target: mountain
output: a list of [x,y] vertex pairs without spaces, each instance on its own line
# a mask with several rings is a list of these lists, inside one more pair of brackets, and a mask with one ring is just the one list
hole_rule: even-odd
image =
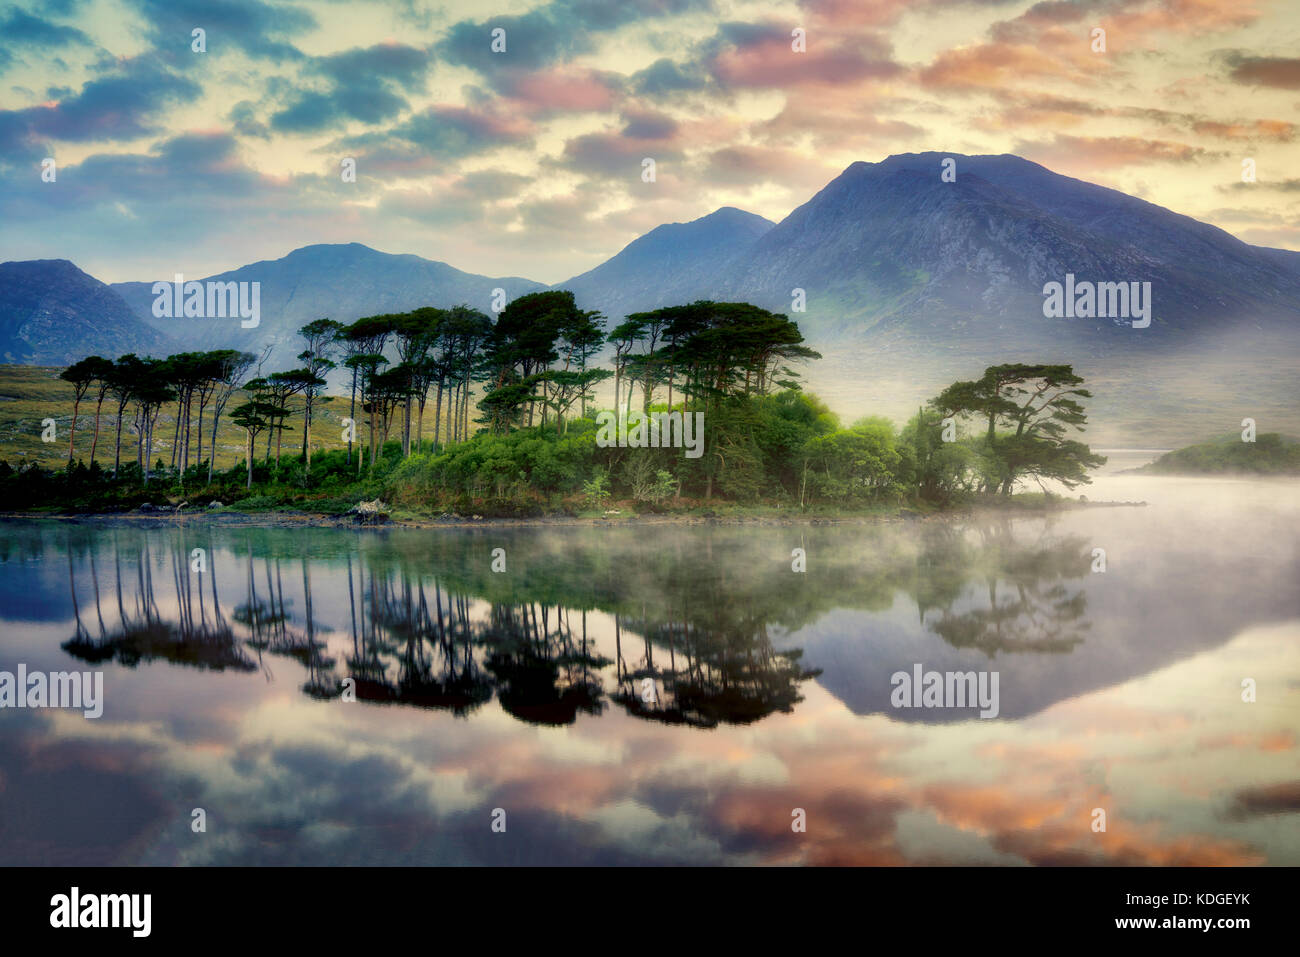
[[358,243],[304,246],[277,260],[259,261],[200,281],[260,282],[260,321],[257,327],[244,329],[238,319],[153,318],[153,282],[124,282],[112,286],[138,315],[192,350],[235,348],[260,354],[263,348],[272,347],[263,372],[284,370],[297,365],[296,356],[302,348],[298,328],[325,316],[345,323],[367,315],[406,311],[426,305],[448,307],[463,303],[489,311],[494,288],[503,288],[508,299],[546,287],[542,284],[516,277],[492,278],[463,272],[443,263],[408,254],[387,254]]
[[[892,156],[879,163],[856,162],[776,226],[734,210],[722,210],[693,223],[661,227],[638,239],[611,260],[566,283],[584,304],[617,319],[628,311],[700,297],[748,301],[790,314],[794,288],[805,290],[807,316],[795,316],[813,343],[839,345],[848,340],[947,345],[990,354],[1009,347],[1070,344],[1096,355],[1136,342],[1129,321],[1045,319],[1043,285],[1073,274],[1077,282],[1151,282],[1152,326],[1143,332],[1144,343],[1185,341],[1201,332],[1226,328],[1241,319],[1294,321],[1300,314],[1300,254],[1251,246],[1217,228],[1115,190],[1060,175],[1019,157],[923,153]],[[956,162],[954,183],[942,181],[942,162],[950,156]],[[747,228],[722,229],[734,222]]]
[[0,362],[39,365],[65,365],[93,353],[114,357],[131,351],[140,354],[167,354],[171,345],[166,336],[139,319],[116,291],[90,276],[66,259],[0,263]]
[[[778,224],[728,206],[692,222],[665,224],[636,239],[606,262],[557,286],[573,290],[581,307],[601,310],[614,325],[628,313],[701,298],[748,301],[791,316],[825,358],[807,368],[809,386],[848,418],[871,411],[904,420],[943,386],[997,362],[1070,362],[1090,382],[1097,442],[1185,445],[1232,426],[1248,413],[1273,430],[1300,431],[1300,396],[1290,384],[1300,369],[1300,252],[1252,246],[1215,227],[1120,192],[1064,176],[1012,155],[974,156],[930,152],[854,163]],[[324,315],[342,321],[378,313],[465,302],[487,311],[496,287],[510,298],[546,287],[526,279],[476,276],[413,255],[388,255],[359,244],[307,246],[279,259],[244,266],[209,280],[261,282],[261,323],[244,330],[237,319],[154,319],[152,282],[112,286],[139,321],[114,320],[112,307],[59,292],[59,284],[18,277],[36,264],[10,264],[0,280],[5,327],[38,323],[0,348],[3,361],[54,361],[88,352],[150,351],[141,323],[172,335],[171,349],[273,348],[264,373],[297,365],[299,327]],[[1128,319],[1046,318],[1043,286],[1072,274],[1078,282],[1151,283],[1151,326],[1135,330]],[[70,264],[61,265],[87,289],[103,287]],[[956,181],[945,183],[940,173],[945,159],[955,160]],[[793,310],[794,289],[804,290],[806,312]],[[1187,404],[1189,391],[1204,401]]]
[[714,298],[716,276],[775,225],[765,218],[731,207],[723,207],[708,215],[687,223],[664,224],[635,240],[603,264],[554,287],[573,291],[579,304],[592,304],[614,322],[631,313],[704,298]]

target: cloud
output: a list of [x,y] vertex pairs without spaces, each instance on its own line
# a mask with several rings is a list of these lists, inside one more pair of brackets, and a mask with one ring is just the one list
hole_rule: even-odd
[[1234,802],[1228,812],[1228,817],[1236,821],[1267,815],[1300,812],[1300,780],[1293,780],[1271,785],[1237,790],[1234,795]]
[[31,154],[42,140],[78,142],[132,139],[156,132],[161,128],[155,121],[166,109],[176,104],[194,101],[201,93],[201,87],[193,80],[170,72],[145,55],[122,63],[118,73],[89,81],[76,93],[51,102],[18,110],[0,111],[0,153]]
[[87,34],[77,28],[52,22],[32,14],[17,7],[10,7],[0,18],[0,37],[3,37],[4,45],[0,47],[0,71],[5,68],[16,59],[14,50],[27,50],[43,52],[75,44],[94,46]]
[[203,56],[219,56],[227,50],[235,49],[253,57],[279,61],[303,60],[304,54],[287,39],[317,27],[316,18],[307,10],[289,3],[273,3],[253,0],[127,0],[139,14],[150,41],[158,51],[169,54],[174,61],[191,54],[192,31],[195,27],[205,29],[207,53]]
[[713,82],[699,64],[693,63],[680,64],[665,57],[657,60],[649,66],[632,74],[629,79],[632,90],[639,95],[661,97],[679,93],[691,93],[707,90]]
[[401,123],[386,130],[351,137],[341,141],[344,147],[361,149],[365,154],[382,157],[396,141],[399,152],[406,143],[423,151],[431,158],[456,159],[502,147],[531,145],[535,130],[529,121],[491,107],[467,107],[435,105],[413,115]]
[[1071,168],[1111,168],[1158,163],[1190,163],[1224,154],[1181,143],[1130,136],[1089,137],[1058,134],[1049,141],[1020,141],[1015,145],[1014,152],[1054,169]]
[[504,75],[498,82],[497,88],[500,93],[513,101],[512,108],[527,112],[531,117],[540,117],[560,113],[574,113],[610,110],[622,94],[625,81],[619,74],[602,71],[557,67],[542,70]]
[[893,61],[890,43],[876,34],[826,35],[809,39],[805,52],[794,52],[789,24],[773,22],[759,23],[722,23],[712,39],[705,43],[705,67],[719,85],[728,89],[753,88],[787,88],[804,85],[845,86],[861,81],[886,79],[899,76],[904,69]]
[[[381,212],[415,221],[425,225],[443,227],[485,223],[492,209],[508,202],[533,181],[531,177],[498,171],[486,170],[457,177],[428,189],[404,188],[388,190],[379,203]],[[499,217],[498,225],[513,217],[513,213]]]
[[1243,122],[1223,122],[1204,120],[1193,123],[1192,130],[1197,133],[1222,139],[1235,140],[1283,142],[1291,142],[1296,139],[1297,127],[1293,123],[1276,120],[1258,120]]
[[1254,191],[1272,191],[1288,193],[1300,193],[1300,178],[1291,178],[1277,181],[1259,180],[1254,183],[1237,182],[1217,187],[1221,192]]
[[273,114],[269,125],[274,131],[290,133],[313,133],[333,127],[350,120],[374,124],[394,119],[409,108],[408,100],[397,91],[424,92],[431,55],[426,50],[402,44],[390,42],[311,59],[302,71],[307,77],[314,74],[328,80],[329,90],[309,90],[298,92],[288,105]]
[[666,114],[645,110],[630,110],[622,115],[623,127],[621,131],[584,134],[566,141],[560,163],[566,168],[594,176],[617,180],[640,181],[643,158],[652,158],[658,163],[681,158],[683,145],[682,131],[678,122]]
[[1017,85],[1026,77],[1064,79],[1075,81],[1087,80],[1091,76],[1080,70],[1077,64],[1031,44],[989,43],[956,48],[941,52],[931,64],[920,71],[917,77],[923,87],[956,91],[984,90]]
[[[435,49],[444,62],[474,69],[490,81],[502,71],[540,69],[594,51],[598,35],[624,26],[712,8],[713,0],[622,0],[615,4],[602,0],[556,0],[521,15],[492,17],[484,20],[463,20],[452,25]],[[505,30],[505,51],[492,52],[492,30]]]
[[1223,57],[1230,69],[1229,76],[1234,82],[1254,86],[1263,86],[1293,90],[1300,89],[1300,58],[1267,57],[1253,56],[1238,52],[1232,52]]

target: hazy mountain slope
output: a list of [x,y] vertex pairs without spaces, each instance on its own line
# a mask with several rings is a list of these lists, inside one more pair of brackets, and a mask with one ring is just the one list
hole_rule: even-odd
[[167,354],[171,345],[166,336],[137,318],[118,292],[90,276],[66,259],[0,263],[0,362],[40,365],[65,365],[93,353],[113,357],[130,352],[141,354]]
[[491,278],[463,272],[446,264],[411,255],[389,255],[357,243],[341,245],[316,245],[299,248],[281,259],[258,262],[202,280],[260,282],[261,318],[258,328],[244,329],[238,319],[156,319],[152,317],[152,282],[121,283],[114,286],[138,314],[166,331],[187,349],[237,348],[258,353],[269,344],[273,349],[263,371],[274,371],[293,367],[302,345],[297,329],[309,322],[324,317],[346,322],[368,315],[405,311],[428,305],[449,307],[463,302],[487,312],[490,308],[493,288],[504,288],[507,300],[545,286],[523,278]]
[[[1286,318],[1300,314],[1300,279],[1271,257],[1217,229],[1121,194],[1057,175],[1014,157],[957,157],[957,182],[942,182],[938,153],[893,158],[877,164],[856,163],[757,241],[745,257],[717,281],[719,298],[746,299],[788,312],[792,288],[805,288],[808,299],[806,330],[812,339],[828,343],[868,333],[903,335],[918,341],[960,337],[981,349],[1067,341],[1075,347],[1106,349],[1118,340],[1142,349],[1156,342],[1173,343],[1241,319]],[[1048,320],[1042,316],[1043,283],[1063,280],[1069,272],[1079,281],[1152,282],[1153,324],[1139,339],[1127,323],[1100,319]]]
[[614,324],[630,313],[705,298],[713,298],[717,276],[774,226],[769,220],[732,207],[723,207],[708,215],[687,223],[664,224],[637,239],[600,266],[556,286],[573,291],[581,307],[600,309]]

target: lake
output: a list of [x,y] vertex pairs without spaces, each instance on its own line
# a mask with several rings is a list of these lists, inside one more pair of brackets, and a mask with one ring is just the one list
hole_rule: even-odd
[[[1300,864],[1300,482],[1123,475],[1152,453],[1117,453],[1085,492],[1090,499],[1147,505],[860,524],[568,526],[361,530],[41,521],[9,521],[0,526],[0,671],[103,672],[102,717],[71,708],[0,709],[0,864],[1175,864]],[[898,695],[901,678],[996,674],[996,716],[941,686],[936,702]]]

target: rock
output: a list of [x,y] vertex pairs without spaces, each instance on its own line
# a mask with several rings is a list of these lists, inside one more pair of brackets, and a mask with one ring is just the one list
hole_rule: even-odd
[[145,502],[141,504],[138,509],[141,512],[151,512],[155,510],[154,506],[150,503]]
[[217,509],[225,507],[220,501],[214,500],[207,505],[207,509]]
[[370,524],[377,524],[386,521],[391,510],[389,506],[385,505],[379,498],[372,501],[362,501],[353,506],[348,513],[356,516],[358,522]]

